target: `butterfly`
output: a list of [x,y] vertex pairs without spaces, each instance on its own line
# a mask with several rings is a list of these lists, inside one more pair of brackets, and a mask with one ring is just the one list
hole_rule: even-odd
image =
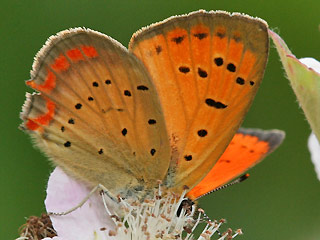
[[233,179],[254,165],[279,145],[284,137],[284,133],[277,130],[266,131],[250,129],[239,129],[245,115],[249,108],[261,82],[267,61],[269,47],[267,25],[263,20],[236,13],[232,14],[221,11],[209,11],[200,10],[186,15],[176,16],[142,29],[134,34],[127,49],[114,39],[101,33],[86,28],[76,28],[63,31],[50,38],[36,56],[31,73],[31,79],[25,83],[38,92],[27,94],[21,115],[23,122],[20,127],[34,139],[36,144],[52,161],[69,175],[84,182],[89,186],[101,184],[114,196],[133,197],[141,199],[152,193],[159,179],[169,191],[181,194],[186,185],[189,189],[187,196],[191,199],[196,199]]

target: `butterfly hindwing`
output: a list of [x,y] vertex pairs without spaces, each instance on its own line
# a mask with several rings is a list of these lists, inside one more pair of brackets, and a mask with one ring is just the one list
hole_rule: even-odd
[[169,166],[170,156],[170,148],[163,115],[155,88],[148,73],[142,63],[119,43],[109,37],[91,30],[78,28],[61,32],[50,38],[46,44],[36,57],[31,76],[31,80],[27,81],[27,85],[40,92],[36,94],[28,94],[21,117],[24,121],[21,127],[29,133],[44,152],[70,175],[85,181],[90,185],[103,184],[111,193],[115,194],[138,187],[156,184],[156,180],[165,178]]
[[168,180],[177,192],[185,185],[192,188],[205,176],[222,154],[243,120],[262,80],[267,60],[269,47],[267,27],[266,23],[261,20],[238,14],[231,15],[225,12],[212,12],[198,11],[190,14],[171,18],[143,29],[134,34],[130,42],[129,49],[143,62],[150,73],[157,89],[162,106],[173,151],[172,161]]
[[250,129],[240,128],[238,132],[235,135],[225,151],[218,161],[203,180],[199,183],[188,193],[188,197],[192,199],[196,199],[211,192],[218,187],[223,185],[240,175],[261,161],[265,157],[277,148],[282,142],[285,135],[283,131],[275,130],[270,130]]

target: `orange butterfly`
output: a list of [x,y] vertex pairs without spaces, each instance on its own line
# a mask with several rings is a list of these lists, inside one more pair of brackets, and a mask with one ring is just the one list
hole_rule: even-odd
[[267,60],[269,48],[267,26],[262,20],[239,14],[229,14],[225,12],[206,12],[201,10],[187,15],[174,17],[142,29],[133,35],[129,45],[129,51],[112,38],[92,30],[80,28],[63,31],[51,37],[37,55],[28,85],[40,93],[28,94],[21,116],[23,120],[21,127],[31,135],[40,149],[46,153],[56,165],[60,166],[68,175],[84,181],[90,186],[101,184],[107,188],[111,195],[132,196],[142,198],[151,193],[159,180],[171,191],[181,193],[185,185],[191,188],[188,197],[195,199],[231,180],[255,164],[281,143],[284,135],[281,131],[242,130],[236,133],[257,91],[262,79]]

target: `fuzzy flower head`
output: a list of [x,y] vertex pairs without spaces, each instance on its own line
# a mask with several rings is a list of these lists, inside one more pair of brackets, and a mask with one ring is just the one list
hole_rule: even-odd
[[[225,220],[215,221],[209,220],[202,209],[198,209],[190,200],[185,197],[185,191],[181,196],[165,191],[159,186],[155,191],[154,197],[141,202],[136,200],[119,198],[117,203],[110,199],[103,191],[93,194],[86,200],[82,206],[67,214],[61,215],[51,215],[50,217],[56,236],[52,238],[32,238],[29,233],[29,238],[20,237],[19,239],[25,239],[84,240],[103,240],[112,239],[119,240],[178,239],[184,239],[188,240],[195,239],[203,240],[208,239],[232,239],[241,233],[241,229],[234,232],[230,229],[223,233],[220,232]],[[90,192],[84,184],[69,177],[60,169],[56,168],[49,179],[45,204],[48,212],[59,213],[70,209],[78,205]],[[194,232],[197,228],[204,227],[200,236],[196,236]]]

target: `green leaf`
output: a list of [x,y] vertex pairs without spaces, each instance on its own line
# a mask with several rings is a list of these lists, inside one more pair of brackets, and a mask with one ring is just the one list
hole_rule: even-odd
[[[313,68],[309,68],[306,64],[310,63],[310,59],[305,61],[297,59],[291,52],[283,40],[277,34],[270,30],[269,29],[269,33],[276,47],[290,83],[297,97],[299,103],[304,112],[307,119],[313,131],[317,137],[320,142],[320,63],[315,60],[311,59],[312,64]],[[317,70],[313,67],[315,65],[319,65]]]

